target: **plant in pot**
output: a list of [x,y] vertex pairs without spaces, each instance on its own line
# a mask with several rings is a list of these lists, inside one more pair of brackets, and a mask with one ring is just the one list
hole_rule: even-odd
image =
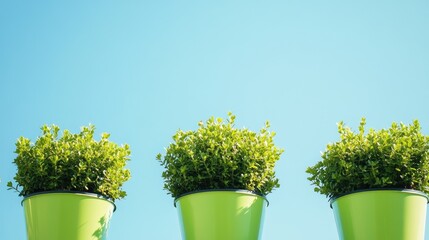
[[265,207],[268,203],[265,196],[279,186],[278,180],[275,176],[274,167],[283,151],[275,146],[273,140],[275,133],[268,131],[269,125],[268,121],[258,134],[247,129],[234,129],[235,116],[230,112],[226,121],[221,118],[210,117],[205,123],[199,122],[197,131],[186,131],[178,130],[173,137],[174,142],[167,147],[165,155],[158,154],[157,158],[165,169],[162,175],[165,181],[164,187],[175,199],[175,205],[178,209],[183,240],[258,240],[261,236],[264,211]]
[[95,240],[102,240],[106,239],[108,224],[112,214],[115,209],[114,201],[126,197],[126,192],[121,189],[123,183],[130,178],[130,171],[124,167],[129,159],[130,150],[128,145],[119,146],[109,140],[109,134],[103,133],[99,142],[93,139],[95,129],[93,125],[82,128],[80,133],[73,134],[66,130],[59,136],[60,128],[54,125],[50,126],[44,125],[41,129],[43,134],[33,144],[28,138],[20,137],[16,143],[16,157],[13,162],[17,167],[17,172],[14,178],[17,184],[8,183],[9,189],[15,189],[24,198],[22,202],[25,214],[28,240]]
[[328,145],[326,151],[322,153],[322,160],[306,170],[311,175],[308,179],[316,186],[314,190],[329,197],[334,214],[340,239],[345,240],[378,240],[382,239],[397,240],[423,240],[424,236],[426,212],[429,188],[429,137],[422,134],[420,125],[417,120],[409,125],[393,123],[389,129],[376,130],[372,129],[365,133],[365,119],[362,118],[358,132],[354,132],[342,122],[337,125],[340,136],[340,141]]

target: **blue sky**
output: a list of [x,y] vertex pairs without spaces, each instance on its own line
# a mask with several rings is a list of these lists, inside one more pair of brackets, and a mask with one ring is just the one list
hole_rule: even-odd
[[131,145],[132,159],[129,165],[133,178],[124,185],[129,197],[119,201],[109,229],[109,239],[180,239],[177,214],[172,199],[163,189],[162,170],[155,158],[172,141],[171,137],[177,129],[196,129],[198,121],[214,116],[225,117],[229,110],[237,115],[237,126],[257,131],[269,120],[273,131],[277,132],[276,144],[286,150],[275,168],[282,186],[267,197],[271,202],[266,211],[263,240],[292,239],[338,239],[332,212],[325,197],[313,192],[313,188],[307,180],[306,167],[315,164],[328,143],[338,140],[336,123],[342,120],[356,129],[361,117],[366,116],[368,126],[376,129],[388,127],[394,120],[408,123],[419,118],[425,134],[429,134],[429,46],[429,1],[301,1],[132,1],[3,1],[0,5],[0,123],[2,130],[0,137],[0,239],[16,240],[25,239],[25,229],[21,199],[13,191],[6,191],[5,183],[14,177],[14,144],[19,135],[34,139],[40,134],[39,127],[44,124],[55,124],[75,132],[88,123],[96,125],[98,134],[109,132],[113,141]]

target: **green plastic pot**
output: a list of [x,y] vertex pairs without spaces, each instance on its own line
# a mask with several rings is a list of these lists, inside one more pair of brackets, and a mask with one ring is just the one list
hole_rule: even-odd
[[176,199],[175,204],[178,210],[181,230],[183,240],[257,240],[261,239],[265,206],[268,206],[268,201],[263,197],[246,190],[212,190],[208,191],[202,191],[190,193],[182,196]]
[[101,196],[96,194],[75,192],[42,192],[25,197],[22,203],[25,213],[27,236],[27,240],[105,240],[107,235],[108,224],[115,209],[115,205]]
[[428,200],[428,196],[419,191],[398,189],[392,190],[372,190],[360,191],[345,195],[331,200],[331,206],[333,209],[340,240],[424,240],[425,229],[426,211]]

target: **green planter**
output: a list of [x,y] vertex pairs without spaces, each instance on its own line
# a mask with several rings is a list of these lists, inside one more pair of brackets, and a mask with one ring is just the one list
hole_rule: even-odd
[[65,192],[42,192],[25,197],[22,203],[24,208],[28,240],[105,240],[106,238],[109,221],[115,209],[115,205],[111,202],[98,195],[89,193]]
[[411,190],[372,190],[355,192],[331,200],[331,206],[333,209],[340,240],[424,240],[424,236],[426,215],[426,211],[428,200],[428,196],[419,191]]
[[208,191],[202,191],[186,194],[176,199],[175,204],[178,210],[182,235],[182,240],[261,240],[264,213],[266,204],[268,206],[268,201],[263,197],[248,191],[242,190],[210,190]]

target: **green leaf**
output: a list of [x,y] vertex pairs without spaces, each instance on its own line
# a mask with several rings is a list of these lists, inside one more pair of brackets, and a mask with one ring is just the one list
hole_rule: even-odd
[[341,121],[338,125],[338,131],[340,135],[340,140],[332,144],[328,144],[326,149],[322,154],[322,160],[306,170],[310,175],[309,179],[315,187],[315,191],[325,195],[329,197],[333,197],[360,189],[377,188],[406,188],[419,190],[429,194],[429,137],[422,134],[419,122],[416,120],[409,125],[393,123],[389,129],[384,129],[377,131],[371,128],[365,136],[365,127],[366,121],[363,117],[359,126],[359,132],[355,133]]
[[200,121],[197,130],[191,131],[178,130],[173,137],[174,142],[167,147],[165,155],[158,154],[156,158],[165,169],[162,174],[165,182],[164,186],[174,198],[185,193],[198,190],[223,188],[236,189],[245,189],[266,195],[279,186],[274,170],[275,163],[279,160],[283,150],[276,147],[273,142],[274,133],[268,132],[269,125],[268,121],[258,134],[247,129],[235,129],[234,125],[236,116],[229,112],[227,121],[221,118],[210,117],[206,122]]
[[129,161],[130,150],[128,145],[120,146],[108,140],[110,134],[103,133],[99,142],[94,139],[95,125],[86,126],[81,128],[81,132],[77,134],[72,134],[68,130],[64,130],[62,136],[59,136],[60,128],[55,125],[45,125],[41,127],[42,135],[32,144],[28,138],[20,137],[16,143],[16,148],[15,152],[17,155],[13,162],[17,167],[18,170],[14,179],[18,184],[15,188],[11,182],[8,185],[9,189],[15,189],[22,196],[37,192],[56,190],[85,191],[103,195],[113,200],[122,198],[126,194],[121,190],[122,184],[130,178],[130,173],[128,169],[125,169],[126,162]]

